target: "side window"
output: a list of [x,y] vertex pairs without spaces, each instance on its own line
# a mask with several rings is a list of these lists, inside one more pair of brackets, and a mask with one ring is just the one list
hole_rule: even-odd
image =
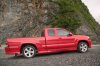
[[62,29],[58,29],[58,35],[61,36],[68,36],[69,35],[69,31],[64,30]]
[[48,31],[48,35],[51,36],[55,36],[55,31],[53,29],[49,29]]

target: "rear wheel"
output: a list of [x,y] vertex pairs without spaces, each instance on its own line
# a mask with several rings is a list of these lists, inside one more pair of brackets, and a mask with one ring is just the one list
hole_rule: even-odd
[[28,45],[24,47],[22,51],[22,55],[23,53],[24,57],[29,58],[31,58],[35,56],[36,52],[36,50],[34,46]]
[[88,51],[88,44],[85,42],[80,42],[78,45],[78,50],[80,53],[84,53]]

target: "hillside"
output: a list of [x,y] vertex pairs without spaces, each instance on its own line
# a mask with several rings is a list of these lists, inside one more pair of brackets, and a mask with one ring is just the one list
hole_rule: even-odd
[[[51,1],[47,0],[4,0],[0,1],[0,44],[4,44],[6,38],[23,37],[31,37],[35,35],[35,36],[39,36],[41,34],[41,30],[45,27],[49,26],[47,25],[54,27],[63,27],[70,30],[74,33],[79,34],[84,34],[89,36],[94,40],[99,41],[100,31],[100,26],[94,19],[90,14],[87,8],[81,1],[82,0],[55,0]],[[66,13],[66,18],[62,18],[62,20],[59,16],[63,17],[61,16]],[[65,11],[63,4],[66,6]],[[66,23],[67,24],[62,24],[62,23]],[[76,29],[72,28],[75,27]],[[55,17],[56,15],[57,19]],[[58,20],[59,23],[57,23]],[[56,23],[54,24],[55,21]],[[63,11],[62,9],[63,7]],[[65,4],[64,3],[65,1]],[[59,13],[60,12],[62,13]]]

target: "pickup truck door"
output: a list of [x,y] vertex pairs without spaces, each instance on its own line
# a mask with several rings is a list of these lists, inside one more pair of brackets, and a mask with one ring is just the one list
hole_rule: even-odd
[[52,29],[49,29],[47,32],[48,36],[46,38],[46,45],[48,50],[53,51],[51,50],[56,51],[58,51],[65,48],[69,48],[74,46],[75,45],[74,42],[75,39],[71,36],[67,36],[66,34],[63,34],[67,32],[62,30],[58,30],[54,29],[56,30]]
[[57,29],[56,32],[57,30],[58,42],[60,44],[57,44],[61,46],[61,48],[74,48],[75,46],[75,38],[73,36],[69,36],[70,32],[66,30],[62,29]]

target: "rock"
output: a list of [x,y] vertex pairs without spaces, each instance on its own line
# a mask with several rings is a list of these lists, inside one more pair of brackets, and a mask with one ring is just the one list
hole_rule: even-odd
[[[6,39],[9,38],[21,37],[25,37],[40,36],[41,33],[43,28],[47,26],[51,26],[49,25],[46,24],[52,19],[50,19],[51,17],[47,15],[51,13],[50,12],[55,14],[54,12],[58,11],[59,10],[59,6],[52,2],[48,2],[48,0],[1,0],[0,3],[0,44],[5,44]],[[89,24],[89,20],[88,21],[85,17],[88,15],[84,15],[81,11],[84,11],[84,13],[85,13],[90,15],[91,14],[87,13],[89,11],[86,9],[87,10],[79,9],[82,10],[80,11],[78,10],[81,13],[76,13],[79,17],[80,21],[82,22],[82,26],[81,27],[77,29],[77,33],[92,36],[92,38],[100,36],[100,25],[96,24],[94,23],[96,23],[94,19],[92,18],[90,18],[90,21],[94,22],[93,23],[93,25],[91,24]],[[82,4],[81,0],[80,0],[76,0],[72,2],[83,8],[84,6],[85,8],[84,4]],[[69,5],[72,9],[73,7]],[[94,24],[96,26],[93,26]],[[98,39],[97,37],[96,39]]]

